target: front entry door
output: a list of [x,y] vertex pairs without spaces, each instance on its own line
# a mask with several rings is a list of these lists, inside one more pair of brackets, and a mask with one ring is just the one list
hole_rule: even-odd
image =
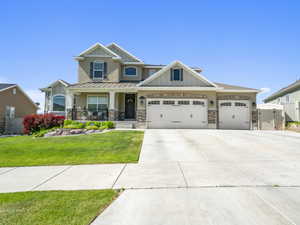
[[134,94],[125,94],[125,119],[135,119],[135,108],[136,102],[135,104],[136,95]]

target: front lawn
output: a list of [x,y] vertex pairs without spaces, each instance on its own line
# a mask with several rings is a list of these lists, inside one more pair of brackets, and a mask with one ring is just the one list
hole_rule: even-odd
[[99,215],[105,207],[106,207],[118,196],[118,192],[113,190],[93,190],[91,191],[50,191],[30,192],[8,193],[0,194],[0,225],[88,225],[93,221],[95,217]]
[[137,162],[139,158],[143,137],[143,132],[139,131],[112,131],[110,132],[97,134],[61,137],[39,138],[34,138],[30,136],[21,136],[0,138],[0,167],[23,166],[52,165],[86,164],[109,163],[124,163]]

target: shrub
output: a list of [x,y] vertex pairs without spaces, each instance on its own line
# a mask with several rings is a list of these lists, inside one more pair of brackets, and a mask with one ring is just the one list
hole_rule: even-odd
[[86,129],[89,130],[99,130],[99,127],[94,125],[95,126],[86,126]]
[[83,124],[82,122],[69,120],[67,123],[68,124],[64,124],[64,128],[71,129],[83,129],[85,126],[84,122]]
[[73,121],[71,120],[64,120],[64,126],[71,125]]
[[88,123],[87,121],[85,125],[88,126],[94,126],[101,127],[102,126],[102,122],[96,121],[88,121]]
[[44,135],[51,131],[53,131],[58,128],[60,127],[54,127],[49,129],[44,129],[44,128],[40,130],[33,133],[32,135],[35,137],[44,137]]
[[35,132],[39,131],[43,129],[49,129],[54,127],[58,127],[63,125],[65,118],[64,116],[60,116],[52,114],[45,114],[41,115],[37,114],[31,114],[33,115],[28,115],[24,117],[23,122],[24,128],[23,130],[24,134],[31,134]]
[[102,126],[98,129],[100,130],[104,130],[109,128],[106,126]]
[[115,123],[111,121],[106,121],[104,122],[103,122],[102,126],[105,126],[109,129],[111,129],[115,127]]

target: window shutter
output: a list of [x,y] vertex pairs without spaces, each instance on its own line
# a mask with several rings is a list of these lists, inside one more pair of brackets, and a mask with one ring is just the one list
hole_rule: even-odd
[[104,78],[107,78],[107,62],[104,62]]
[[171,67],[170,72],[170,80],[173,81],[173,69]]
[[90,62],[90,78],[93,79],[93,62]]
[[183,81],[183,69],[181,69],[180,72],[180,80]]

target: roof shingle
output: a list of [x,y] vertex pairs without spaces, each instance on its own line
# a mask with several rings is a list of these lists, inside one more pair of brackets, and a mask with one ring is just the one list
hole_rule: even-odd
[[4,89],[8,88],[12,86],[15,86],[17,84],[10,84],[4,83],[0,83],[0,91]]

